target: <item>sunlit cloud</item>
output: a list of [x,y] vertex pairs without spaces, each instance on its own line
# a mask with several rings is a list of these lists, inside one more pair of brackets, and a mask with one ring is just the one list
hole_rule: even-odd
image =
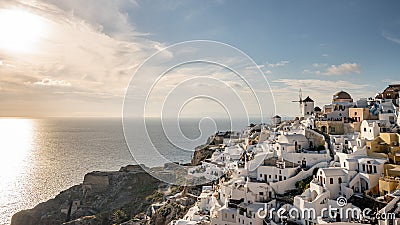
[[334,64],[329,66],[325,63],[313,63],[312,65],[313,69],[305,69],[301,72],[304,74],[326,75],[335,75],[356,74],[360,74],[362,71],[360,64],[347,62],[338,65],[334,65]]
[[[27,45],[19,45],[21,49],[0,48],[0,57],[1,61],[0,70],[1,75],[0,80],[3,87],[2,94],[14,100],[12,104],[34,104],[35,100],[28,100],[23,96],[46,96],[61,104],[67,99],[57,96],[57,88],[62,88],[58,94],[70,91],[70,98],[77,102],[84,101],[87,107],[93,106],[92,111],[102,112],[95,100],[107,96],[118,96],[116,107],[112,109],[114,116],[120,114],[121,109],[120,105],[124,94],[124,90],[137,67],[149,56],[165,46],[163,44],[149,39],[146,35],[136,31],[134,25],[130,23],[124,10],[128,7],[137,7],[133,2],[117,1],[48,1],[32,2],[18,1],[5,1],[0,3],[0,18],[10,15],[20,19],[12,25],[21,26],[17,23],[26,23],[26,19],[40,19],[40,29],[45,29],[41,34],[40,38],[34,40],[34,48],[28,48],[32,40],[14,40]],[[13,115],[20,106],[15,106],[2,110],[2,115]],[[71,108],[64,110],[66,116],[78,110],[83,104],[76,104]],[[46,105],[41,111],[47,115],[52,115],[59,112],[46,109]],[[21,56],[17,50],[29,50],[29,54]],[[38,87],[52,87],[50,88],[42,88],[26,89],[26,84]],[[0,40],[4,40],[3,29]],[[1,98],[0,104],[4,103],[5,98]],[[6,40],[14,41],[9,36]],[[28,29],[39,29],[34,27]],[[5,26],[0,26],[1,30]]]
[[355,63],[342,63],[344,64],[337,65],[333,65],[329,66],[323,74],[326,75],[340,75],[353,73],[357,73],[357,74],[361,73],[361,67],[359,64]]
[[44,80],[38,81],[33,83],[33,85],[46,86],[56,86],[67,87],[71,86],[71,83],[64,80],[54,80],[47,78],[42,79]]

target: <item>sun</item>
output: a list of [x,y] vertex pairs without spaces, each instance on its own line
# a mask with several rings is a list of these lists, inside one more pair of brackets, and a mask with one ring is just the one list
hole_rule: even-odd
[[12,52],[23,52],[28,53],[34,51],[36,48],[40,39],[43,37],[45,29],[45,22],[43,18],[30,12],[19,9],[0,9],[0,50],[4,50]]

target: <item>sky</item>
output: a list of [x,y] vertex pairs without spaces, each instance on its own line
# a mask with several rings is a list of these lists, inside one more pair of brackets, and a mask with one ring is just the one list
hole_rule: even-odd
[[[353,98],[372,97],[391,83],[400,83],[400,1],[319,1],[315,0],[293,1],[193,1],[71,0],[60,1],[54,0],[1,0],[0,8],[0,117],[15,117],[123,116],[125,93],[130,93],[133,100],[128,106],[142,108],[143,99],[148,95],[146,116],[174,115],[178,110],[161,111],[168,96],[170,104],[165,104],[171,109],[181,108],[180,114],[189,117],[216,115],[226,115],[228,106],[228,113],[239,116],[245,113],[256,116],[258,104],[268,109],[262,113],[268,116],[276,113],[282,116],[294,116],[299,114],[299,108],[292,100],[298,100],[300,87],[303,97],[309,96],[320,106],[330,103],[333,93],[342,90],[349,92]],[[255,68],[263,73],[241,70],[245,79],[258,84],[256,92],[273,93],[264,98],[261,94],[258,102],[252,102],[248,87],[229,68],[203,63],[192,65],[187,64],[176,66],[160,79],[160,74],[155,73],[164,62],[177,60],[201,50],[201,46],[182,45],[178,50],[167,46],[191,40],[210,40],[229,45],[231,49],[238,49],[252,59],[245,64],[242,56],[221,55],[212,47],[208,47],[209,59],[221,61],[223,65],[241,65],[245,68]],[[146,64],[146,60],[158,53],[160,63]],[[158,81],[151,93],[143,87],[154,81]],[[208,95],[209,97],[190,101],[179,96],[190,97]],[[142,76],[136,74],[144,64],[147,70]],[[224,54],[235,54],[228,50]],[[137,116],[144,115],[140,111]]]

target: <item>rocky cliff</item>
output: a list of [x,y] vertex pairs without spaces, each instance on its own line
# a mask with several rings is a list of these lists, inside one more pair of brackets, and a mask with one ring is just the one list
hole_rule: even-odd
[[206,159],[211,158],[211,157],[214,152],[215,151],[211,149],[207,146],[209,145],[203,145],[205,146],[200,146],[195,149],[191,162],[191,165],[194,166],[200,165],[202,161],[203,161]]
[[93,172],[86,174],[83,183],[72,187],[62,192],[53,199],[38,205],[32,209],[20,211],[12,217],[11,225],[42,225],[65,224],[118,224],[130,219],[137,215],[146,211],[157,195],[155,194],[162,183],[148,174],[139,166],[126,166],[119,171],[109,172]]

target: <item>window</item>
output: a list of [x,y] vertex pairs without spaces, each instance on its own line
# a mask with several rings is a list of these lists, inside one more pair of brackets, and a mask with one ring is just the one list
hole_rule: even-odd
[[365,164],[362,164],[362,170],[365,171]]
[[235,219],[235,217],[233,213],[232,215],[232,219]]
[[367,128],[364,128],[364,132],[368,131],[367,130]]
[[272,177],[272,175],[269,175],[270,180]]
[[324,178],[324,184],[326,184],[326,178]]
[[259,192],[259,195],[263,195],[263,192]]
[[354,114],[356,117],[357,113],[357,112],[355,112]]
[[341,184],[342,182],[342,178],[340,176],[338,179],[338,183]]
[[260,177],[264,176],[262,175],[264,174],[260,174]]
[[346,167],[346,162],[344,162],[343,165],[343,167]]
[[333,184],[333,178],[330,178],[330,184]]
[[375,165],[374,168],[374,173],[377,173],[377,169]]

